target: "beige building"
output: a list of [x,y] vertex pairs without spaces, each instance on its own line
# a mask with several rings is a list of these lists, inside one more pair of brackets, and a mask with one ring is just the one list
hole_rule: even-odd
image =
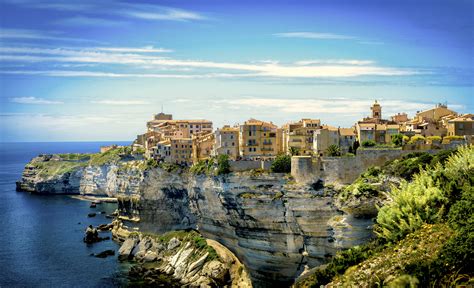
[[210,132],[201,132],[193,135],[192,140],[192,157],[193,163],[197,163],[199,161],[207,159],[211,156],[213,149],[215,141],[215,137],[214,133]]
[[353,147],[354,142],[357,140],[356,132],[354,127],[350,127],[352,128],[340,128],[338,129],[339,133],[339,145],[341,149],[342,152],[345,153],[349,152],[349,147]]
[[254,119],[251,119],[240,125],[239,142],[240,157],[247,159],[270,159],[282,152],[282,130],[272,123],[270,122],[266,122]]
[[231,127],[227,125],[215,131],[215,142],[213,155],[217,156],[220,155],[228,155],[230,159],[235,160],[239,157],[239,135],[240,127]]
[[156,144],[156,146],[152,148],[152,157],[157,160],[160,160],[166,162],[171,162],[171,144],[170,140],[165,140],[160,142]]
[[395,123],[400,124],[407,122],[409,119],[408,120],[408,115],[405,113],[397,113],[397,114],[390,117],[391,121]]
[[314,131],[320,128],[320,119],[301,119],[300,121],[293,123],[289,123],[285,124],[282,128],[282,151],[289,154],[289,150],[293,148],[297,150],[299,155],[311,155],[313,150],[313,139]]
[[338,128],[326,125],[324,125],[320,128],[315,130],[314,134],[313,145],[313,152],[320,156],[326,155],[326,152],[329,146],[334,145],[339,145],[339,130]]
[[193,150],[192,145],[192,138],[175,138],[170,140],[170,158],[169,162],[179,164],[190,166],[192,165],[192,154]]
[[474,135],[474,114],[466,114],[450,120],[448,121],[447,130],[447,135],[450,136],[467,136]]
[[447,105],[441,104],[437,104],[436,107],[428,110],[422,111],[417,113],[415,118],[434,121],[435,122],[440,121],[444,116],[451,115],[457,115],[457,112],[454,111],[447,108]]

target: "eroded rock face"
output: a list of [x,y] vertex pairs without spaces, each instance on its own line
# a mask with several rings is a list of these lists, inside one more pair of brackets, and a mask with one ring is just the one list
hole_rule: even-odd
[[[146,170],[117,168],[115,164],[102,167],[83,167],[72,173],[63,175],[51,185],[48,179],[37,178],[35,172],[26,167],[22,181],[19,185],[29,191],[69,191],[91,194],[103,194],[118,197],[120,214],[129,218],[140,219],[140,230],[161,233],[174,230],[193,229],[199,230],[206,238],[214,239],[229,248],[247,267],[256,286],[265,286],[289,284],[304,271],[305,264],[311,268],[323,264],[340,249],[363,243],[371,236],[371,219],[355,218],[350,209],[343,211],[337,205],[331,191],[318,185],[312,186],[287,185],[284,175],[274,174],[253,175],[242,173],[219,177],[198,176],[187,173],[169,172],[159,169]],[[357,211],[362,210],[366,206],[357,206]],[[149,253],[148,258],[153,259],[154,255]],[[139,257],[146,258],[146,253]],[[61,188],[53,188],[57,184]]]
[[17,182],[17,191],[22,191],[39,193],[44,194],[79,194],[80,181],[81,181],[83,169],[81,168],[73,169],[64,173],[54,174],[49,174],[37,168],[37,163],[52,161],[59,161],[61,160],[53,155],[41,155],[34,158],[25,167],[24,171],[23,171],[21,180]]
[[234,174],[224,177],[214,177],[170,174],[161,170],[150,171],[142,188],[138,207],[141,231],[165,232],[171,230],[192,228],[200,231],[205,237],[216,240],[230,249],[248,267],[255,286],[289,285],[303,271],[305,266],[314,267],[322,264],[339,249],[363,243],[371,237],[371,220],[356,218],[339,210],[336,206],[330,191],[315,190],[310,186],[297,186],[285,185],[284,175],[272,174],[264,174],[257,176]]

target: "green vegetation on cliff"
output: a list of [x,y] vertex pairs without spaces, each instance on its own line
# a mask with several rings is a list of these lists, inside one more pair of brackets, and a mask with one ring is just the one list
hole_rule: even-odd
[[425,153],[408,154],[401,159],[389,162],[381,168],[371,168],[350,186],[349,192],[372,194],[376,186],[369,188],[363,183],[370,185],[388,175],[402,177],[401,183],[393,186],[387,194],[388,200],[378,213],[374,229],[377,237],[373,242],[341,252],[330,262],[296,284],[297,287],[317,287],[328,284],[329,287],[350,286],[376,287],[380,286],[397,287],[451,287],[461,284],[474,284],[474,188],[474,146],[464,146],[455,151],[444,151],[433,156]]

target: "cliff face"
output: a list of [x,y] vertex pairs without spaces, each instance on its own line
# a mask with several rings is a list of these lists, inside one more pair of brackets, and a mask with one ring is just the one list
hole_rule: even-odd
[[80,186],[80,182],[82,178],[83,171],[83,167],[80,165],[75,166],[71,169],[64,169],[58,173],[49,173],[44,169],[43,164],[47,163],[56,168],[57,164],[61,162],[59,158],[52,155],[41,155],[36,157],[25,166],[21,180],[17,184],[17,190],[20,191],[32,192],[44,194],[79,194]]
[[304,269],[306,265],[312,267],[322,264],[340,248],[361,244],[371,237],[371,219],[359,219],[343,213],[335,205],[331,189],[326,188],[315,190],[309,186],[286,185],[284,177],[278,174],[251,175],[247,174],[233,174],[223,177],[212,177],[170,173],[160,170],[149,171],[141,191],[139,202],[134,204],[134,212],[127,211],[128,204],[122,206],[122,213],[131,214],[138,212],[142,231],[164,232],[169,230],[193,228],[199,230],[205,237],[216,240],[230,249],[248,268],[255,285],[264,286],[275,284],[290,284]]
[[[316,185],[290,185],[283,174],[262,174],[236,173],[225,176],[212,177],[181,172],[167,172],[158,168],[147,170],[139,169],[137,163],[113,163],[94,166],[88,165],[80,165],[54,177],[45,177],[39,165],[33,163],[26,167],[21,181],[18,185],[20,189],[42,193],[75,193],[105,195],[118,197],[121,216],[139,219],[140,231],[162,233],[168,231],[182,229],[197,229],[204,237],[215,240],[229,248],[246,266],[255,286],[265,286],[289,284],[307,267],[313,267],[325,263],[338,249],[364,243],[371,235],[371,219],[354,218],[337,207],[333,189]],[[33,161],[45,161],[45,159],[37,159]]]

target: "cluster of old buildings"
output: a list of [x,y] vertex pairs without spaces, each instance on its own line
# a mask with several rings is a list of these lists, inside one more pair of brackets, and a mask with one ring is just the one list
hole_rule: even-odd
[[272,159],[282,153],[304,155],[316,155],[323,156],[331,145],[337,145],[343,153],[350,152],[355,142],[373,141],[378,144],[391,144],[392,135],[399,134],[410,136],[416,135],[429,136],[469,136],[474,135],[474,114],[461,115],[447,108],[447,105],[439,104],[431,109],[419,112],[411,119],[404,113],[399,113],[387,119],[383,119],[381,106],[376,100],[371,109],[372,115],[359,121],[352,127],[344,128],[321,124],[320,119],[303,119],[279,127],[271,122],[250,119],[239,125],[232,126],[226,125],[215,130],[211,121],[202,119],[196,120],[174,120],[171,114],[160,113],[155,115],[153,120],[147,122],[147,132],[138,136],[133,145],[145,149],[147,157],[162,161],[188,166],[213,156],[226,155],[233,160],[263,160]]

